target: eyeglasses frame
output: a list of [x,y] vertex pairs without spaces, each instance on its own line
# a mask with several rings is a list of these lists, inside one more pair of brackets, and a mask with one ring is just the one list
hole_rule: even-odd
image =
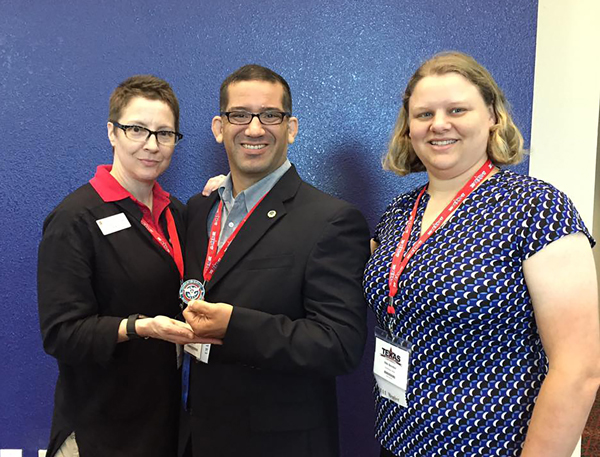
[[[260,113],[253,113],[240,110],[236,111],[221,112],[220,116],[225,116],[230,124],[235,125],[250,125],[255,117],[258,118],[261,125],[271,126],[276,125],[281,125],[287,115],[288,118],[292,116],[291,112],[287,112],[276,110],[270,110],[264,111]],[[260,115],[265,113],[277,113],[282,114],[281,122],[269,124],[266,124],[261,121]],[[241,123],[234,123],[230,121],[229,115],[238,112],[243,112],[252,116],[247,123],[239,124]]]
[[116,121],[109,120],[114,126],[124,131],[125,136],[132,141],[141,142],[141,141],[132,139],[127,136],[126,129],[129,128],[136,127],[147,131],[148,135],[144,141],[144,143],[148,141],[152,135],[154,135],[158,144],[165,146],[170,146],[170,144],[165,144],[160,142],[158,138],[158,133],[165,132],[169,132],[175,134],[175,141],[173,144],[173,146],[179,143],[183,137],[183,134],[175,131],[167,130],[163,130],[153,131],[145,127],[133,124],[129,125],[121,124]]

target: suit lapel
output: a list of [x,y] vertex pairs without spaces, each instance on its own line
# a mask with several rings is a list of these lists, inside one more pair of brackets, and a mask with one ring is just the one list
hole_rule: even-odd
[[[223,257],[207,287],[207,291],[213,287],[240,262],[243,258],[279,220],[286,216],[286,208],[284,203],[295,196],[298,190],[301,180],[293,166],[282,177],[265,197],[248,219],[231,244]],[[207,238],[205,238],[205,244],[202,251],[205,259],[207,247]]]

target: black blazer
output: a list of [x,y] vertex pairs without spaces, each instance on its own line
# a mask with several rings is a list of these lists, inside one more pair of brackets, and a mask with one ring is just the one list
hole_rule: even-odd
[[[131,199],[106,204],[89,183],[67,196],[46,219],[39,251],[38,274],[38,297],[40,321],[45,351],[58,360],[59,375],[56,387],[54,414],[48,456],[52,456],[71,432],[75,431],[81,456],[163,457],[177,455],[177,429],[180,400],[180,376],[177,368],[175,344],[149,338],[117,344],[118,327],[123,318],[135,313],[153,316],[158,314],[175,316],[179,311],[178,291],[180,280],[175,262],[152,238],[150,234],[141,224],[142,212]],[[96,224],[96,220],[124,212],[132,226],[104,237]],[[184,239],[183,204],[172,198],[170,207],[179,231],[180,240]]]
[[[212,346],[208,364],[196,362],[192,364],[190,397],[193,452],[195,456],[275,456],[330,457],[339,455],[336,388],[335,377],[355,370],[362,356],[366,334],[366,310],[361,283],[364,265],[369,255],[369,230],[363,215],[351,205],[328,195],[303,182],[293,166],[265,197],[233,241],[206,289],[206,301],[231,303],[234,308],[223,346]],[[186,253],[186,277],[201,279],[207,247],[207,217],[217,198],[215,193],[209,197],[195,196],[188,203],[188,235]]]

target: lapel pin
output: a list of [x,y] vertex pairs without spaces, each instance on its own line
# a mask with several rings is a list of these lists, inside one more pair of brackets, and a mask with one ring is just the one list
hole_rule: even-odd
[[270,218],[274,218],[276,216],[277,212],[274,210],[270,210],[267,214],[268,217]]

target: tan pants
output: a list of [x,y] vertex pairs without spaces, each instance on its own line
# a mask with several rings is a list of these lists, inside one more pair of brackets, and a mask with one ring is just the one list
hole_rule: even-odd
[[74,431],[64,442],[59,449],[55,455],[55,457],[79,457],[79,452]]

